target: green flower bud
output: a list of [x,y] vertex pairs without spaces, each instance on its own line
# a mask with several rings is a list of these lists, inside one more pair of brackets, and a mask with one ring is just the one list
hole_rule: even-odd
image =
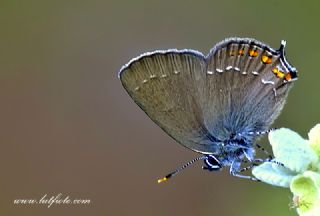
[[316,126],[312,128],[308,134],[309,140],[310,145],[313,150],[315,151],[319,158],[320,156],[320,124],[317,124]]
[[318,157],[309,144],[308,146],[308,141],[304,139],[297,133],[289,129],[283,128],[274,131],[269,133],[269,140],[273,150],[274,155],[277,161],[282,163],[288,168],[292,171],[299,173],[306,171],[312,163],[316,163],[318,161]]

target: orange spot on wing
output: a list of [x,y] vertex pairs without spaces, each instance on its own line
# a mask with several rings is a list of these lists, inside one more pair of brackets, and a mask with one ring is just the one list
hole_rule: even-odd
[[292,78],[291,73],[287,73],[285,76],[285,80],[288,81],[290,81]]
[[239,55],[244,55],[245,54],[245,50],[244,49],[240,49],[238,52]]
[[266,64],[268,64],[272,63],[272,56],[263,55],[261,58],[261,61]]
[[250,55],[248,56],[254,57],[258,56],[258,51],[256,50],[251,49],[251,51],[250,49],[248,54]]
[[275,75],[279,78],[281,78],[285,77],[285,73],[281,71],[277,68],[273,68],[273,70],[272,70]]
[[277,74],[279,72],[278,68],[273,68],[272,70],[274,74]]

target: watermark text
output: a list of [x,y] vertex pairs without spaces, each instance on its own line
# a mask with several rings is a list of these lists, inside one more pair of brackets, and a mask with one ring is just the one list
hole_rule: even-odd
[[67,195],[64,195],[61,193],[58,194],[54,196],[51,196],[47,194],[45,194],[41,197],[37,199],[30,199],[26,198],[14,199],[13,203],[15,204],[13,205],[44,205],[48,207],[49,208],[55,205],[88,205],[92,202],[91,201],[90,199],[86,199],[72,198],[71,197]]

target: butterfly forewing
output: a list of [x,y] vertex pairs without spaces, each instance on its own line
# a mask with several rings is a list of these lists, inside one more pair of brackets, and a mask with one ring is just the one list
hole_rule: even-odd
[[204,152],[205,150],[210,151],[214,151],[215,146],[211,145],[210,135],[203,124],[204,123],[201,107],[199,103],[200,90],[199,89],[204,81],[206,65],[205,57],[200,53],[192,51],[169,51],[163,52],[159,51],[154,53],[150,53],[133,60],[120,71],[120,78],[124,87],[137,104],[145,111],[148,116],[173,138],[183,145],[194,150]]

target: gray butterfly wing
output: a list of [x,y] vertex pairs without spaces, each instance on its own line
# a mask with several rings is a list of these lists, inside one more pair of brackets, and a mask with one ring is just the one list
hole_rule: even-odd
[[127,92],[149,117],[167,133],[182,145],[193,150],[200,152],[208,151],[215,152],[215,146],[211,144],[214,139],[203,125],[203,115],[199,101],[201,85],[205,77],[206,61],[204,56],[200,53],[196,51],[186,50],[170,50],[166,51],[160,51],[145,54],[131,61],[121,69],[119,75],[122,83]]
[[202,107],[205,127],[208,128],[209,132],[218,139],[223,140],[229,139],[232,134],[260,131],[265,131],[272,123],[276,119],[283,107],[289,90],[292,85],[292,81],[296,78],[296,70],[286,60],[284,56],[284,45],[277,51],[262,43],[253,39],[230,38],[218,43],[210,52],[207,58],[206,78],[203,84],[204,87],[201,96],[200,103]]

